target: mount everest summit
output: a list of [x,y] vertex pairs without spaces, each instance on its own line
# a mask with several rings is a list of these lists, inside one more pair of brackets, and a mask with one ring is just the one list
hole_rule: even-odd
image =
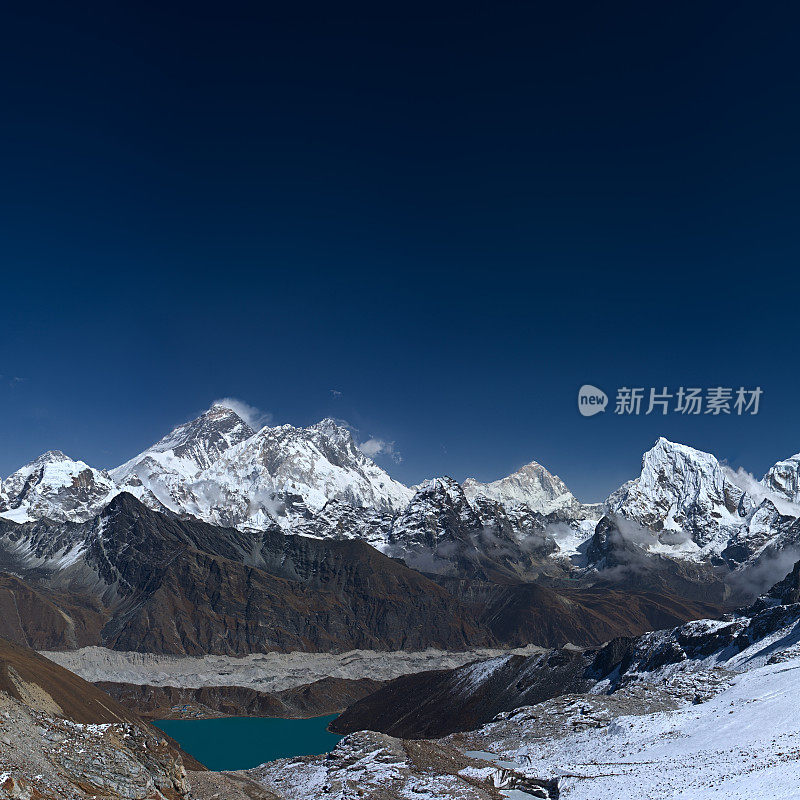
[[800,546],[800,454],[776,463],[759,482],[727,468],[712,455],[662,438],[643,456],[641,475],[616,490],[603,504],[581,504],[561,480],[535,461],[502,479],[484,484],[470,477],[461,483],[443,476],[410,488],[396,481],[361,451],[347,428],[330,418],[305,428],[283,425],[254,430],[231,408],[220,402],[114,470],[99,470],[52,450],[11,474],[0,486],[0,517],[16,523],[44,521],[81,524],[97,516],[119,492],[128,492],[152,510],[242,531],[276,530],[324,539],[360,539],[424,572],[450,575],[501,573],[520,578],[551,573],[555,563],[563,570],[608,569],[642,556],[740,570],[766,560],[788,561]]

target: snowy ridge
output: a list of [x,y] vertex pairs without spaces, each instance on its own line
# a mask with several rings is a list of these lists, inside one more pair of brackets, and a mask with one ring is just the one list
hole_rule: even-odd
[[800,454],[796,454],[787,459],[777,462],[766,474],[762,480],[762,484],[767,488],[784,497],[793,503],[800,503]]
[[[150,508],[250,532],[275,528],[318,538],[359,538],[386,552],[400,553],[456,540],[474,550],[482,535],[510,542],[513,548],[526,541],[542,552],[559,550],[542,532],[541,509],[552,509],[568,527],[573,517],[583,522],[572,531],[588,537],[585,512],[560,480],[534,462],[506,479],[483,485],[467,481],[472,497],[451,477],[436,478],[412,489],[395,480],[360,450],[347,427],[329,418],[305,428],[283,425],[253,430],[232,406],[219,402],[197,418],[179,426],[143,452],[106,474],[56,453],[46,454],[13,475],[0,486],[0,517],[23,523],[47,517],[59,521],[86,521],[97,515],[119,491],[129,492]],[[28,480],[33,473],[38,490],[33,491]]]
[[0,487],[0,516],[20,523],[47,517],[57,521],[84,521],[96,516],[119,491],[127,491],[153,509],[193,516],[208,522],[245,529],[265,529],[275,525],[288,528],[305,523],[332,501],[377,512],[395,513],[403,509],[414,492],[393,479],[358,449],[348,429],[328,419],[304,429],[286,425],[253,431],[235,411],[223,404],[216,404],[198,418],[184,424],[129,461],[109,472],[94,470],[55,451],[47,453],[11,475]]

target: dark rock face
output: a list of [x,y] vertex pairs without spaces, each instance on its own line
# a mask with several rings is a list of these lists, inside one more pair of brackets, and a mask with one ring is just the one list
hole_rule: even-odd
[[545,535],[544,517],[523,507],[511,512],[499,503],[484,497],[477,498],[473,505],[469,502],[461,486],[452,478],[445,477],[427,481],[420,486],[405,510],[393,521],[388,534],[389,552],[424,573],[481,580],[516,580],[538,574],[545,564],[553,568],[547,557],[557,549],[553,539]]
[[[423,649],[430,646],[454,651],[498,644],[596,645],[609,639],[716,613],[717,606],[679,600],[667,592],[620,591],[613,587],[561,588],[525,583],[495,562],[495,580],[424,575],[357,539],[322,540],[275,531],[244,532],[152,511],[126,492],[115,497],[100,516],[86,523],[2,523],[0,532],[0,588],[0,630],[15,641],[41,649],[69,649],[95,644],[122,650],[193,655],[212,654],[242,655],[253,652]],[[486,564],[472,563],[472,573],[487,574]]]
[[599,570],[595,575],[595,585],[628,592],[645,591],[665,593],[692,601],[727,606],[729,610],[747,599],[744,594],[736,596],[734,587],[727,581],[729,569],[720,559],[719,563],[682,561],[658,554],[645,553],[636,545],[621,535],[613,516],[604,516],[598,523],[587,550],[588,562]]
[[496,583],[436,578],[440,583],[475,612],[481,622],[486,625],[498,641],[511,646],[523,646],[531,642],[555,648],[568,643],[583,646],[597,646],[618,636],[639,634],[655,629],[677,625],[689,619],[718,616],[723,610],[721,604],[681,598],[665,590],[644,591],[633,586],[625,590],[605,585],[582,588],[532,583]]
[[[458,650],[495,643],[489,631],[446,590],[402,564],[383,555],[361,541],[328,542],[276,532],[246,533],[152,512],[128,494],[118,495],[96,521],[68,528],[70,537],[82,532],[84,551],[69,567],[55,571],[29,567],[9,603],[31,587],[32,596],[9,635],[40,648],[65,649],[91,643],[124,650],[181,654],[242,654],[275,650],[423,649],[429,647]],[[45,531],[41,531],[42,548],[46,547]],[[88,609],[80,614],[72,613],[75,608]]]
[[100,601],[89,595],[77,595],[35,586],[12,575],[0,573],[0,636],[15,643],[43,650],[80,648],[98,642],[101,630],[108,618],[108,613]]
[[532,656],[506,656],[454,669],[420,673],[397,678],[375,693],[355,703],[331,724],[331,730],[343,734],[365,729],[374,730],[402,738],[436,738],[458,731],[472,729],[491,719],[499,713],[523,705],[538,703],[563,693],[586,691],[594,683],[589,670],[593,658],[577,650],[555,650]]
[[767,593],[767,597],[779,601],[783,606],[800,602],[800,561],[797,561],[792,570],[785,578],[770,589]]

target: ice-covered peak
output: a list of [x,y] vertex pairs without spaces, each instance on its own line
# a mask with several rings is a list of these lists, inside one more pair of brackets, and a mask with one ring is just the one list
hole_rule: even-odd
[[45,517],[57,521],[84,521],[95,515],[117,492],[116,485],[107,472],[91,468],[85,462],[73,460],[60,451],[48,451],[10,475],[3,483],[0,499],[0,516],[19,522]]
[[488,497],[504,504],[523,503],[534,511],[547,514],[577,502],[567,487],[559,477],[552,474],[538,462],[532,461],[507,477],[488,483],[482,483],[472,478],[467,478],[463,484],[464,491],[471,501],[480,496]]
[[309,431],[316,431],[321,435],[333,439],[348,441],[352,441],[352,436],[348,426],[332,418],[325,418],[305,429]]
[[[27,466],[37,466],[52,463],[60,463],[69,462],[73,461],[60,450],[50,450],[41,455]],[[74,462],[77,463],[84,463],[82,462]]]
[[198,417],[177,427],[149,448],[147,452],[165,452],[172,451],[177,457],[194,456],[200,468],[205,468],[230,447],[252,436],[254,432],[246,422],[231,408],[216,403]]
[[262,429],[247,440],[227,451],[212,467],[205,471],[201,477],[216,484],[237,485],[256,497],[299,496],[311,510],[317,511],[333,500],[345,502],[354,506],[384,511],[397,511],[403,508],[411,497],[411,490],[394,480],[358,449],[348,429],[332,420],[327,419],[306,428],[298,428],[288,425]]
[[762,480],[762,484],[770,490],[779,494],[793,503],[800,503],[800,454],[796,454],[786,459],[778,462],[768,470]]
[[122,485],[133,485],[146,480],[148,475],[174,474],[184,479],[192,478],[215,462],[227,450],[253,436],[253,430],[232,408],[216,403],[199,417],[178,426],[152,446],[121,466],[111,471],[112,477]]
[[331,462],[344,466],[353,463],[373,463],[358,448],[349,428],[330,418],[326,418],[315,424],[303,429],[305,434],[325,455]]
[[[747,501],[744,491],[731,480],[714,455],[660,437],[651,449],[643,455],[641,475],[627,484],[609,498],[610,511],[621,515],[653,531],[688,535],[695,550],[707,548],[717,551],[725,547],[735,527],[742,524],[742,517],[753,504]],[[680,545],[685,549],[686,537],[679,537]]]

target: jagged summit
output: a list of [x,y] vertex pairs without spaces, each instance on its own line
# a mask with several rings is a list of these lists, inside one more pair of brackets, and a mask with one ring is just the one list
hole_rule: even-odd
[[[598,526],[592,546],[607,553],[609,540],[643,549],[652,554],[667,555],[674,558],[733,565],[747,565],[768,552],[773,555],[800,540],[797,515],[792,513],[792,505],[786,503],[785,494],[778,494],[766,479],[760,483],[723,465],[711,454],[661,437],[643,456],[641,474],[609,496],[606,505],[611,518]],[[774,468],[767,475],[780,472]]]
[[79,522],[92,518],[117,493],[117,486],[106,471],[93,469],[83,461],[73,460],[60,451],[51,449],[10,475],[3,483],[0,495],[0,514],[9,519],[22,522],[30,518],[45,518],[57,521]]
[[535,512],[548,513],[577,502],[562,480],[557,476],[552,474],[538,462],[532,461],[507,477],[488,483],[482,483],[472,478],[467,478],[463,483],[464,490],[468,498],[472,500],[479,496],[487,497],[503,503],[511,502],[522,503],[530,507]]
[[243,442],[233,447],[204,472],[200,479],[220,488],[237,524],[246,524],[249,517],[258,518],[264,513],[283,523],[292,523],[286,512],[287,500],[298,496],[309,509],[319,511],[330,500],[344,501],[353,506],[385,511],[400,511],[410,499],[411,490],[393,479],[358,449],[349,430],[332,420],[324,420],[307,428],[284,425],[272,428],[265,427]]
[[185,475],[194,474],[208,467],[228,449],[253,435],[254,431],[235,411],[224,405],[216,403],[195,419],[180,425],[145,451],[110,472],[117,482],[123,484],[130,475],[136,473],[138,466],[148,459],[154,459]]
[[41,465],[49,463],[59,463],[73,461],[73,460],[59,450],[48,450],[29,464],[31,465]]
[[793,503],[800,503],[800,453],[776,463],[763,477],[762,482],[765,486]]

